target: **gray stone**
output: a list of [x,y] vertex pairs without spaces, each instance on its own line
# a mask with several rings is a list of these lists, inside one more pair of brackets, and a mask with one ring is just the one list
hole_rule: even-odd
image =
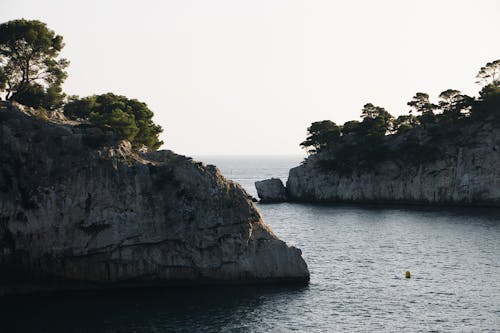
[[[86,126],[71,126],[63,122],[59,116],[56,122],[40,119],[14,108],[0,107],[0,271],[2,279],[19,285],[19,275],[31,286],[26,288],[0,283],[0,294],[25,290],[70,288],[101,288],[121,286],[146,286],[160,284],[246,283],[278,281],[306,282],[309,278],[309,272],[299,249],[290,246],[277,238],[240,185],[224,178],[216,167],[205,165],[167,150],[137,155],[128,142],[119,140],[116,136],[102,135],[99,129]],[[48,287],[41,282],[54,282]]]
[[287,200],[287,195],[286,190],[281,180],[277,178],[272,178],[264,180],[255,182],[255,186],[259,197],[261,202],[265,203],[278,202],[283,202]]
[[[329,157],[322,154],[310,156],[305,163],[290,170],[287,185],[287,193],[291,201],[396,203],[481,206],[500,206],[500,153],[497,148],[500,144],[500,128],[490,122],[476,123],[471,121],[469,125],[462,128],[456,137],[439,143],[442,153],[440,157],[424,163],[412,164],[398,160],[387,160],[374,166],[371,170],[355,170],[348,174],[339,173],[334,170],[324,172],[319,165],[321,160]],[[426,144],[437,144],[430,140]],[[403,135],[398,141],[405,140]],[[393,144],[399,144],[396,139]]]

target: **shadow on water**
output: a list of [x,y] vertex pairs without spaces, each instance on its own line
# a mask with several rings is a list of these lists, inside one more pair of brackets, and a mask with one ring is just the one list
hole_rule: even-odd
[[430,217],[434,216],[446,219],[456,217],[458,222],[479,220],[491,222],[494,224],[500,224],[500,208],[496,207],[448,206],[417,205],[405,204],[388,204],[382,203],[378,204],[368,203],[309,203],[287,202],[285,203],[258,203],[257,205],[264,211],[271,209],[300,209],[304,211],[309,211],[314,214],[341,214],[345,212],[367,212],[371,214],[375,214],[380,213],[384,214],[401,213],[416,214]]
[[173,332],[196,332],[244,331],[246,326],[257,320],[253,314],[269,302],[285,302],[304,293],[309,287],[289,285],[282,286],[274,285],[257,286],[213,286],[134,290],[130,291],[84,292],[37,296],[16,296],[0,298],[1,332]]

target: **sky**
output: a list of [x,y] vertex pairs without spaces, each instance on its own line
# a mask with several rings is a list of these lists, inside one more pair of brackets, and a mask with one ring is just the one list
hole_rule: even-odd
[[500,0],[453,1],[353,0],[348,1],[318,0],[252,0],[104,1],[1,0],[0,22],[21,18],[41,20],[63,37],[66,45],[61,55],[71,61],[64,89],[67,94],[83,96],[111,92],[146,102],[155,115],[154,121],[164,127],[163,147],[187,155],[292,155],[305,154],[299,145],[307,136],[307,127],[314,121],[329,119],[339,124],[359,117],[363,105],[369,102],[384,107],[395,116],[408,112],[406,104],[416,92],[428,92],[432,100],[449,87],[475,96],[479,89],[475,77],[480,67],[500,57]]

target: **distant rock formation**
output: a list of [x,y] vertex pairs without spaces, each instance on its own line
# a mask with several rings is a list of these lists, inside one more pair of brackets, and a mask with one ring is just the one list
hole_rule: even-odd
[[245,192],[238,184],[225,179],[214,166],[207,166],[169,151],[161,151],[137,155],[127,141],[120,141],[114,134],[91,125],[68,121],[58,112],[41,113],[35,110],[4,103],[0,109],[0,294],[31,290],[56,289],[97,288],[180,284],[282,282],[305,282],[309,280],[309,272],[299,249],[288,246],[275,236]]
[[[312,155],[301,165],[291,169],[286,186],[287,200],[298,202],[327,202],[392,203],[435,205],[500,206],[500,126],[493,121],[483,122],[473,122],[457,129],[454,138],[444,138],[438,143],[427,138],[425,132],[417,133],[421,139],[422,144],[439,145],[440,155],[427,161],[412,163],[396,159],[386,160],[376,163],[369,170],[359,168],[347,173],[323,166],[331,157],[327,152]],[[390,149],[399,149],[397,145],[404,144],[405,136],[393,138],[388,144]],[[416,159],[425,159],[425,156],[416,156]]]
[[338,173],[334,170],[326,171],[319,165],[325,156],[318,155],[308,159],[303,165],[291,169],[287,183],[287,189],[290,200],[299,201],[333,202],[337,201],[348,202],[363,202],[464,205],[500,206],[500,129],[491,123],[471,124],[461,130],[458,136],[462,142],[458,143],[452,140],[441,144],[442,155],[438,158],[424,163],[412,164],[394,160],[387,160],[375,165],[371,171],[355,170],[348,174]]
[[259,197],[262,203],[270,203],[283,202],[287,200],[287,196],[285,187],[280,179],[274,178],[255,182],[255,186]]

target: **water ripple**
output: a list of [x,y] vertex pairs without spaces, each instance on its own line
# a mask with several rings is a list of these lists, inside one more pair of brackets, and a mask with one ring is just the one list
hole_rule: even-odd
[[[300,247],[311,271],[311,283],[305,287],[279,287],[275,286],[241,287],[182,288],[152,291],[48,297],[3,298],[0,302],[1,331],[10,332],[303,332],[371,331],[386,332],[499,332],[500,321],[500,209],[458,209],[340,205],[334,206],[291,204],[258,205],[266,220],[278,235],[290,244]],[[231,178],[241,179],[250,193],[254,194],[253,181],[268,177],[285,177],[288,168],[299,162],[292,159],[281,161],[268,159],[264,162],[247,159],[243,161],[222,161],[214,164],[225,166],[222,171]],[[404,278],[406,270],[411,271],[411,279]]]

